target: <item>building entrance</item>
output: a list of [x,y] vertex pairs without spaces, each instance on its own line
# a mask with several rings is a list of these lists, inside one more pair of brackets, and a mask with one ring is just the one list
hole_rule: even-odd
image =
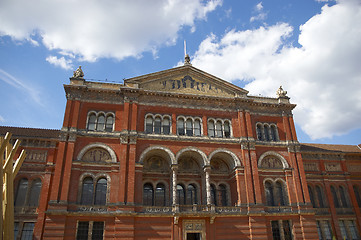
[[201,233],[187,233],[187,238],[185,239],[190,240],[199,240],[203,239],[201,237]]

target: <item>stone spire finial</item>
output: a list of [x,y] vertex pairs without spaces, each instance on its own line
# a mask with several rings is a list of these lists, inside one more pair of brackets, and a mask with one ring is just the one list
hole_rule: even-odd
[[75,71],[73,73],[73,78],[83,78],[84,76],[84,74],[81,68],[81,66],[79,66],[79,68]]
[[286,97],[287,99],[287,91],[284,91],[282,87],[283,86],[280,86],[276,93],[279,99],[280,98],[285,98]]
[[185,55],[184,65],[191,65],[190,60],[190,58],[188,54]]

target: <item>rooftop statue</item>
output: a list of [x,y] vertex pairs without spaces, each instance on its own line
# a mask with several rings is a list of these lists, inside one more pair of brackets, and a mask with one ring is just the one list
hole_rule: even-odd
[[278,97],[279,98],[283,97],[287,97],[287,91],[284,91],[282,87],[283,86],[280,86],[276,93]]
[[84,74],[81,68],[81,66],[79,66],[79,67],[75,72],[74,70],[73,77],[74,78],[83,78],[84,76]]

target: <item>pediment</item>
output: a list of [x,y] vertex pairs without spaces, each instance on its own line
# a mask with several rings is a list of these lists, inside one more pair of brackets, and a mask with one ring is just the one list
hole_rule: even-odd
[[230,83],[191,66],[182,66],[180,67],[145,75],[125,80],[125,84],[128,86],[150,91],[189,94],[208,96],[229,97],[233,97],[247,94],[249,92]]

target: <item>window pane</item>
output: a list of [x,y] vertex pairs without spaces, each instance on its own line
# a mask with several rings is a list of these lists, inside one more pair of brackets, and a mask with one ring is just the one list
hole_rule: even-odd
[[325,206],[323,198],[323,193],[320,187],[318,186],[316,186],[316,190],[319,204],[319,206],[322,208],[326,207]]
[[32,206],[38,206],[39,199],[42,183],[40,179],[37,179],[33,181],[32,184],[29,197],[28,206],[34,207]]
[[265,139],[266,141],[270,141],[269,130],[269,126],[267,125],[264,126]]
[[334,187],[332,185],[331,187],[331,191],[335,207],[338,208],[340,207],[336,191]]
[[226,186],[222,185],[219,186],[219,192],[218,190],[219,194],[220,200],[219,202],[221,206],[225,206],[229,205],[227,203],[227,195]]
[[273,240],[281,240],[279,225],[278,221],[271,221],[272,230]]
[[273,141],[277,141],[278,140],[277,137],[277,131],[275,126],[271,126],[271,133],[272,139]]
[[178,184],[177,186],[177,190],[178,204],[180,205],[184,205],[185,203],[185,195],[184,188],[183,186]]
[[186,132],[187,136],[193,136],[193,123],[191,119],[188,119],[186,122]]
[[314,196],[312,188],[309,186],[308,185],[308,189],[311,202],[313,207],[316,208]]
[[359,239],[359,235],[354,221],[350,220],[351,221],[347,221],[347,224],[349,228],[349,230],[351,234],[352,240],[354,240]]
[[100,115],[98,118],[97,125],[97,129],[95,130],[102,131],[103,131],[105,126],[105,119],[104,115]]
[[154,205],[153,204],[153,188],[151,184],[145,184],[143,188],[143,205],[150,206]]
[[93,179],[88,177],[83,180],[82,191],[81,200],[81,204],[86,205],[92,205],[93,203]]
[[222,127],[222,123],[219,121],[217,121],[216,124],[216,137],[222,138],[223,136],[223,132],[222,134],[223,130]]
[[163,206],[167,205],[165,203],[165,188],[164,184],[157,184],[156,188],[155,197],[155,206]]
[[347,236],[347,231],[345,226],[344,221],[339,221],[340,230],[341,230],[342,239],[348,239]]
[[113,116],[108,116],[106,120],[105,132],[106,131],[110,132],[113,131],[113,126],[114,120]]
[[256,131],[258,140],[262,140],[261,141],[263,140],[263,136],[262,129],[260,124],[258,124],[256,128]]
[[88,124],[88,130],[94,131],[95,129],[96,120],[96,116],[95,114],[91,114],[89,117]]
[[283,184],[279,182],[277,182],[276,185],[276,189],[277,195],[276,197],[279,201],[279,205],[284,206],[286,202],[285,201],[285,197],[283,189]]
[[19,229],[19,222],[14,222],[14,239],[17,239],[17,237]]
[[271,183],[270,182],[266,182],[265,185],[265,192],[267,204],[269,206],[273,206],[275,205],[274,200],[273,191],[273,187]]
[[103,239],[104,223],[105,222],[93,222],[92,236],[92,240],[101,240]]
[[27,192],[28,186],[28,180],[24,178],[20,180],[17,191],[15,202],[15,206],[24,206]]
[[104,178],[102,178],[98,180],[96,186],[95,201],[95,205],[105,205],[106,203],[107,184],[107,180]]
[[197,195],[196,188],[193,184],[189,184],[191,185],[188,185],[187,190],[187,204],[190,205],[197,204]]
[[24,223],[22,231],[21,240],[31,240],[33,239],[33,235],[34,223]]
[[226,138],[230,138],[230,134],[231,136],[230,131],[230,125],[228,121],[227,120],[224,124],[224,134]]
[[209,121],[208,124],[208,136],[211,137],[215,137],[215,130],[214,123],[213,121]]
[[342,207],[348,207],[348,203],[346,197],[345,189],[341,186],[339,186],[340,195],[341,199]]
[[288,220],[284,220],[283,223],[284,239],[285,240],[292,240],[292,234],[290,226],[290,222]]
[[332,240],[332,232],[331,227],[329,221],[322,221],[322,228],[325,235],[326,240]]
[[170,134],[170,122],[169,118],[164,118],[163,121],[163,134]]
[[201,128],[200,119],[199,121],[198,119],[194,121],[194,135],[197,136],[201,136]]
[[161,133],[161,119],[160,117],[156,117],[155,119],[154,128],[154,133],[159,134]]
[[146,133],[153,133],[153,121],[152,116],[151,118],[150,116],[146,118]]
[[177,124],[178,135],[185,135],[184,122],[184,120],[182,119],[178,119]]
[[320,221],[316,221],[317,228],[319,239],[323,240],[321,239],[323,239],[320,223]]
[[85,221],[79,221],[78,223],[77,236],[77,240],[88,240],[88,234],[89,226],[89,222]]
[[357,202],[359,207],[361,207],[361,198],[358,186],[354,185],[353,188],[356,198]]
[[211,200],[212,204],[216,205],[217,207],[217,194],[215,186],[212,184],[211,185]]

